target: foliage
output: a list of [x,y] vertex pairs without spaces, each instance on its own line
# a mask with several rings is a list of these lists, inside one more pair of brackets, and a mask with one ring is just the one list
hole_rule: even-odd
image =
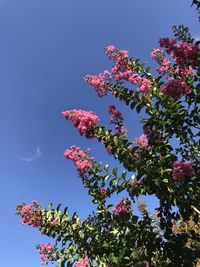
[[[71,121],[81,134],[88,138],[97,139],[115,159],[123,165],[124,171],[120,174],[118,169],[94,160],[89,154],[74,146],[65,152],[66,158],[73,160],[83,184],[96,207],[96,211],[83,220],[75,212],[70,218],[67,207],[63,210],[59,206],[55,209],[50,204],[47,210],[35,202],[29,205],[23,204],[18,205],[16,213],[22,217],[22,222],[37,227],[42,234],[52,237],[55,241],[55,245],[46,244],[38,246],[43,263],[57,261],[58,267],[81,266],[103,266],[107,267],[144,266],[188,266],[195,266],[199,260],[200,242],[199,230],[200,190],[200,104],[200,50],[189,33],[187,28],[182,25],[173,28],[176,39],[160,38],[160,48],[152,50],[151,56],[159,63],[158,75],[151,74],[150,68],[141,63],[138,59],[129,58],[128,51],[110,46],[104,49],[109,59],[115,61],[111,72],[106,71],[99,75],[86,75],[85,80],[94,87],[100,97],[111,94],[137,113],[142,114],[143,134],[134,141],[130,141],[127,130],[123,126],[124,118],[114,105],[110,106],[109,111],[112,116],[111,123],[116,126],[113,130],[99,124],[99,120],[96,114],[87,111],[77,110],[63,112],[64,116]],[[155,210],[155,214],[151,215],[146,205],[141,199],[142,195],[152,195],[157,197],[159,201],[159,207]],[[121,193],[124,197],[115,206],[110,204],[113,195]],[[133,209],[137,203],[141,216],[136,216]],[[131,88],[138,86],[137,90],[131,90],[126,87],[127,83],[131,84]]]

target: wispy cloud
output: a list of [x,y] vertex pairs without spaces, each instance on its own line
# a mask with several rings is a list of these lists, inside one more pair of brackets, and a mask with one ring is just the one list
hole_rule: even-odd
[[34,154],[30,156],[26,157],[18,157],[19,160],[22,160],[28,162],[32,162],[40,158],[42,154],[40,147],[37,147],[37,148]]

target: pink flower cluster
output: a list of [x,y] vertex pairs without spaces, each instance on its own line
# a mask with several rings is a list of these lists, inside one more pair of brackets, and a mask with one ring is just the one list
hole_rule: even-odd
[[[188,76],[192,76],[194,73],[193,67],[194,69],[196,65],[197,54],[200,52],[200,50],[196,44],[192,44],[184,42],[178,44],[175,39],[165,38],[160,38],[159,43],[160,43],[160,47],[165,49],[166,52],[159,48],[153,50],[151,54],[152,58],[156,60],[160,66],[157,70],[159,73],[166,74],[169,81],[162,87],[161,91],[165,94],[175,99],[175,100],[179,98],[183,95],[191,93],[192,90],[187,86],[185,82]],[[175,61],[175,65],[171,66],[170,64],[170,60],[165,56],[165,52]],[[173,75],[179,75],[181,80],[169,78]]]
[[185,82],[177,79],[173,79],[163,85],[161,89],[161,92],[171,97],[176,100],[180,98],[182,95],[189,94],[191,93],[191,89],[189,88]]
[[100,75],[86,75],[83,79],[93,87],[95,88],[99,97],[106,96],[108,91],[107,87],[106,89],[106,84],[110,82],[112,78],[111,74],[106,70],[104,72],[99,74]]
[[113,209],[113,214],[115,215],[119,215],[119,214],[123,215],[127,213],[131,208],[130,204],[128,203],[127,199],[122,199]]
[[184,42],[179,44],[175,44],[177,43],[175,39],[164,38],[160,38],[160,46],[165,48],[168,54],[172,54],[172,56],[178,65],[181,66],[189,65],[193,66],[196,61],[196,57],[200,50],[196,44],[192,44]]
[[138,90],[138,91],[142,93],[146,93],[149,89],[151,87],[152,83],[150,80],[143,78],[139,75],[134,73],[133,67],[129,65],[128,56],[128,51],[121,49],[117,48],[113,45],[109,45],[104,49],[109,59],[115,61],[115,65],[111,68],[111,73],[107,71],[107,70],[102,73],[98,75],[93,75],[95,76],[88,75],[84,77],[84,80],[94,87],[96,89],[98,96],[103,96],[107,95],[108,89],[108,85],[112,80],[113,79],[118,82],[119,81],[124,80],[140,86]]
[[193,170],[192,163],[190,162],[186,162],[188,161],[184,162],[176,161],[175,163],[174,161],[173,168],[173,178],[178,181],[184,181],[186,177],[192,176],[193,172]]
[[135,141],[135,143],[137,146],[144,147],[146,149],[148,146],[148,139],[146,134],[141,135],[139,138],[138,137]]
[[52,244],[48,243],[44,244],[42,244],[37,246],[37,247],[39,250],[40,257],[42,262],[42,264],[47,264],[48,261],[52,260],[52,254],[55,250]]
[[143,93],[147,93],[152,85],[152,82],[148,79],[144,78],[137,74],[134,74],[130,76],[128,80],[129,81],[134,84],[137,85],[141,86],[138,89],[139,92]]
[[121,134],[122,134],[122,135],[127,133],[127,131],[123,125],[123,120],[124,120],[121,113],[119,112],[115,106],[116,105],[110,105],[108,109],[109,112],[112,116],[110,120],[110,123],[115,125],[117,131]]
[[161,49],[157,48],[158,49],[153,49],[151,53],[152,58],[156,60],[160,66],[160,68],[155,69],[160,73],[167,74],[170,70],[170,60],[164,56],[164,52]]
[[128,51],[126,50],[117,48],[113,45],[106,46],[104,50],[109,59],[113,60],[118,63],[121,63],[127,60],[128,58]]
[[75,267],[86,267],[89,263],[89,259],[85,258],[84,259],[82,258],[80,259],[76,262]]
[[124,120],[121,113],[117,110],[115,105],[110,105],[108,109],[109,112],[112,116],[113,114],[113,117],[110,122],[113,123],[114,123],[115,120],[123,121]]
[[25,224],[26,223],[34,227],[38,227],[42,226],[42,217],[41,213],[42,209],[42,206],[37,203],[38,202],[33,200],[31,204],[25,204],[25,203],[17,205],[16,210],[16,214],[21,216],[21,224]]
[[151,57],[156,60],[161,60],[163,57],[163,51],[159,48],[155,48],[157,49],[153,49],[151,53]]
[[169,55],[170,54],[173,52],[176,42],[176,41],[175,39],[165,38],[160,38],[159,43],[160,43],[160,47],[164,47]]
[[71,146],[71,149],[69,149],[65,150],[64,155],[64,157],[73,161],[78,171],[82,176],[88,169],[93,167],[93,158],[89,157],[88,153],[89,149],[87,152],[82,151],[81,148],[77,147],[75,145]]
[[93,131],[99,121],[100,121],[97,115],[94,113],[90,111],[78,110],[69,110],[67,111],[62,112],[62,113],[67,120],[71,120],[73,124],[79,131],[80,135],[83,135],[90,139],[95,138],[94,133]]

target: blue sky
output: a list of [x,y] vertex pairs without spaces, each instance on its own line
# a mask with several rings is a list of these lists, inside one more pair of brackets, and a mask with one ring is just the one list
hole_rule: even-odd
[[[0,139],[1,143],[0,158],[0,202],[0,214],[1,240],[0,244],[1,266],[8,267],[37,267],[41,266],[39,258],[34,245],[50,241],[46,237],[42,237],[36,230],[19,224],[19,218],[14,215],[16,203],[29,202],[34,198],[44,205],[51,202],[55,205],[61,203],[65,206],[69,206],[71,212],[78,211],[81,217],[86,216],[92,209],[91,202],[77,177],[75,169],[71,163],[63,158],[63,151],[71,145],[75,144],[84,148],[91,147],[96,159],[115,166],[114,160],[106,154],[102,146],[96,142],[87,140],[81,137],[69,122],[65,121],[61,115],[61,111],[75,108],[79,109],[92,110],[98,114],[103,124],[108,121],[107,108],[109,104],[118,104],[116,100],[110,97],[104,98],[98,98],[94,90],[81,79],[87,74],[95,74],[111,67],[112,63],[104,55],[103,48],[107,45],[112,44],[130,51],[130,55],[143,61],[151,63],[150,54],[151,48],[157,47],[157,41],[159,37],[171,36],[171,24],[184,24],[190,27],[195,37],[199,37],[199,25],[193,8],[190,7],[191,1],[181,0],[169,0],[165,1],[155,0],[97,0],[0,0],[0,59]],[[122,110],[132,139],[142,134],[138,116],[119,103],[118,107]]]

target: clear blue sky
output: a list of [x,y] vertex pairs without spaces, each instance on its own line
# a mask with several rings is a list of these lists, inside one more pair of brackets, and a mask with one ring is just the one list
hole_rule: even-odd
[[[91,203],[78,178],[72,163],[63,158],[64,149],[74,144],[87,148],[91,146],[95,157],[105,163],[109,161],[114,167],[114,161],[106,155],[103,148],[96,142],[92,142],[80,137],[75,129],[60,114],[62,110],[77,108],[95,111],[104,123],[108,120],[107,107],[110,103],[117,104],[116,100],[110,97],[104,98],[98,98],[94,90],[83,81],[82,77],[87,74],[96,74],[112,66],[104,54],[103,49],[107,44],[114,44],[119,47],[127,49],[133,57],[140,58],[144,61],[151,62],[149,54],[151,49],[157,46],[157,38],[171,35],[170,25],[175,24],[184,24],[190,27],[195,36],[199,37],[199,25],[193,8],[190,7],[191,1],[187,0],[90,0],[0,0],[0,108],[0,140],[1,144],[0,155],[0,227],[1,231],[0,254],[0,267],[41,267],[40,261],[34,245],[50,241],[46,237],[42,237],[36,230],[19,224],[19,218],[14,215],[16,204],[20,202],[30,202],[33,198],[46,206],[50,201],[55,205],[62,202],[64,206],[69,206],[71,212],[77,210],[81,217],[86,216],[92,209]],[[127,120],[126,125],[130,131],[132,138],[139,136],[142,132],[137,116],[119,104]],[[33,158],[38,148],[42,151],[40,157]]]

